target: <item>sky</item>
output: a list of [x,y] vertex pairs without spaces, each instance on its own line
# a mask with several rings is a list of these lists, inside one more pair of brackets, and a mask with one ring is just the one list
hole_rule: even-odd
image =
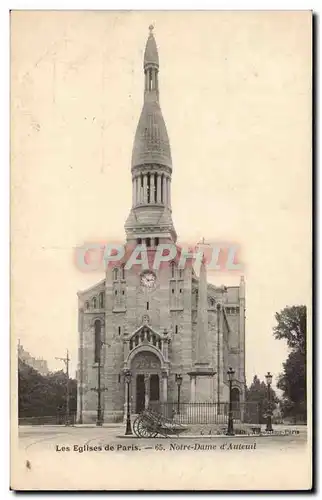
[[[255,374],[262,378],[268,370],[273,373],[275,382],[287,355],[285,342],[273,338],[274,314],[288,305],[307,304],[310,313],[311,289],[311,60],[310,14],[304,11],[224,12],[150,12],[31,11],[12,13],[11,86],[11,164],[12,346],[18,339],[33,356],[46,358],[51,370],[64,368],[56,359],[70,349],[72,373],[77,367],[77,293],[105,277],[99,272],[85,273],[76,268],[74,261],[76,247],[87,241],[125,240],[124,224],[131,206],[131,156],[134,136],[143,102],[143,55],[150,23],[154,24],[160,62],[160,103],[170,139],[173,165],[172,186],[172,211],[179,242],[227,241],[236,243],[241,250],[246,286],[246,375],[248,385]],[[208,277],[213,284],[239,284],[239,275],[221,272]]]

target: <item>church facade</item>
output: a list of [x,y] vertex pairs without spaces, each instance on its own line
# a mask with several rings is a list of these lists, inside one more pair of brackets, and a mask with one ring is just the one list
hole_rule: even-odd
[[95,422],[97,414],[98,390],[100,386],[102,414],[105,422],[123,420],[126,409],[126,386],[124,374],[129,369],[131,373],[130,396],[132,413],[138,413],[151,403],[177,401],[176,374],[182,376],[181,401],[186,403],[203,402],[227,402],[229,398],[228,367],[234,368],[233,392],[235,400],[243,401],[245,393],[245,285],[242,277],[238,286],[218,287],[207,282],[207,266],[202,261],[198,275],[192,265],[179,266],[180,249],[172,219],[171,200],[172,161],[169,139],[159,103],[159,59],[154,35],[151,27],[144,54],[144,102],[134,141],[131,170],[132,180],[132,206],[125,225],[126,246],[146,249],[149,263],[153,261],[160,245],[174,245],[179,251],[173,259],[162,263],[159,269],[143,269],[137,265],[128,267],[125,260],[107,265],[104,279],[87,289],[78,293],[78,316],[79,354],[77,374],[78,390],[78,423]]

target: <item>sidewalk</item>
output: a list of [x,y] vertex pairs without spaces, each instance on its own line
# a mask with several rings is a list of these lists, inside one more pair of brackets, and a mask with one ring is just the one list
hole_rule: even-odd
[[76,424],[71,427],[80,428],[120,428],[124,427],[124,423],[105,423],[101,426],[97,426],[94,422],[93,424]]

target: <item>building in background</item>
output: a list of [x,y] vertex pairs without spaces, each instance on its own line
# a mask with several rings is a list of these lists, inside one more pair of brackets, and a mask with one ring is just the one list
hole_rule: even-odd
[[[206,266],[202,264],[198,277],[191,266],[178,268],[178,257],[159,270],[142,271],[136,268],[126,269],[124,263],[107,269],[105,278],[88,289],[78,293],[79,325],[78,402],[78,420],[83,423],[95,421],[97,408],[97,392],[91,390],[98,385],[98,361],[101,363],[102,406],[105,422],[123,419],[126,403],[125,370],[131,370],[131,411],[138,414],[151,402],[175,401],[177,397],[176,373],[182,375],[181,402],[227,402],[229,398],[228,368],[232,366],[235,371],[233,386],[234,401],[243,401],[245,393],[245,285],[242,277],[238,286],[218,287],[208,283]],[[169,139],[159,103],[159,58],[154,36],[151,28],[144,53],[144,102],[134,141],[131,169],[132,183],[132,206],[125,225],[126,245],[131,246],[146,244],[149,261],[153,260],[158,245],[163,243],[176,245],[180,251],[172,218],[171,193],[172,162]]]
[[30,353],[24,349],[19,340],[18,345],[18,358],[29,366],[36,370],[42,375],[48,375],[49,371],[47,361],[41,358],[36,358],[30,355]]

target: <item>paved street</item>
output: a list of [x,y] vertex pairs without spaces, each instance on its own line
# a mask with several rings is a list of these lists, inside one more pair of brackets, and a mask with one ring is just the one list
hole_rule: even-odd
[[82,447],[87,447],[87,451],[93,451],[88,448],[99,447],[103,448],[107,446],[114,447],[116,451],[123,451],[125,447],[137,447],[142,451],[161,446],[166,449],[173,449],[185,451],[198,442],[193,451],[201,451],[206,450],[201,445],[215,445],[219,447],[225,443],[248,445],[256,443],[256,449],[275,449],[279,450],[299,448],[306,445],[307,432],[305,426],[291,427],[280,426],[275,428],[281,435],[265,436],[236,436],[232,437],[222,436],[195,436],[191,435],[167,438],[158,437],[153,439],[142,439],[135,437],[124,437],[125,428],[124,424],[110,424],[101,428],[85,426],[68,427],[60,426],[20,426],[19,431],[19,447],[27,451],[46,450],[60,451],[64,446],[72,451],[82,452]]

